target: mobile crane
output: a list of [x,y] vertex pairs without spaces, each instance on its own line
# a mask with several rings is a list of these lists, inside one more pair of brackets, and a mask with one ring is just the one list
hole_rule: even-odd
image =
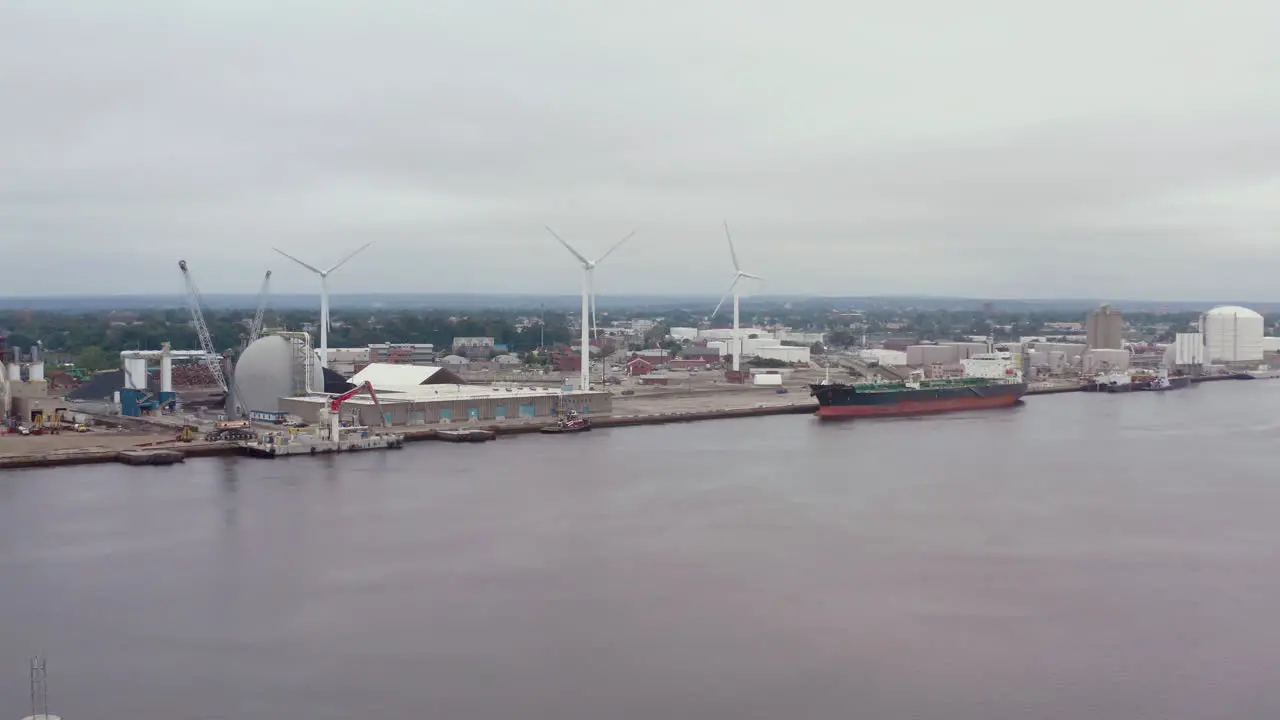
[[321,425],[328,423],[330,430],[330,439],[335,443],[339,442],[341,429],[340,416],[340,409],[343,403],[362,392],[367,391],[372,400],[384,427],[391,427],[380,403],[379,399],[371,383],[367,381],[359,386],[339,395],[332,397],[321,411]]

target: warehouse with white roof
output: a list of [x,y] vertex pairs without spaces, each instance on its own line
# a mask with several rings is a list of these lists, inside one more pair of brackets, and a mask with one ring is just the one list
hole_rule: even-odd
[[[352,377],[350,382],[357,386],[369,381],[377,394],[386,420],[392,425],[416,425],[482,421],[515,422],[549,418],[570,409],[590,416],[611,413],[611,397],[609,393],[596,391],[580,392],[531,386],[468,385],[449,369],[440,367],[373,363]],[[359,425],[376,426],[383,424],[372,398],[362,394],[347,400],[339,411],[342,419]],[[328,398],[320,396],[282,398],[279,403],[280,410],[314,423]]]

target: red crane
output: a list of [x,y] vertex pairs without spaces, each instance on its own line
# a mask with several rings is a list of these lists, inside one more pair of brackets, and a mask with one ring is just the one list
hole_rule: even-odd
[[366,381],[359,386],[339,395],[330,398],[328,407],[330,412],[335,416],[338,415],[341,405],[346,401],[363,391],[367,390],[372,399],[384,427],[391,427],[387,419],[374,388],[370,382]]

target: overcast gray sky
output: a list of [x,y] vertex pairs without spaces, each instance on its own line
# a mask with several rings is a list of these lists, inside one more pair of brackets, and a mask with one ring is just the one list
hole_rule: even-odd
[[1280,1],[1262,0],[909,1],[650,0],[646,2],[497,0],[363,1],[4,0],[0,10],[0,295],[177,291],[181,284],[176,262],[185,257],[205,292],[254,292],[268,267],[280,291],[310,291],[314,279],[269,251],[273,244],[322,266],[369,239],[378,243],[332,277],[333,292],[575,292],[580,277],[570,256],[541,229],[545,222],[591,257],[636,226],[641,232],[597,271],[599,292],[722,292],[732,270],[719,222],[728,217],[744,267],[767,277],[764,292],[832,294],[922,293],[1005,297],[1088,296],[1153,299],[1280,299]]

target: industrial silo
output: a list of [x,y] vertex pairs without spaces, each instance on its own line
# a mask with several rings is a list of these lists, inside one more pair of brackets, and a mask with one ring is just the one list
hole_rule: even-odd
[[1262,361],[1263,355],[1264,318],[1259,314],[1246,308],[1237,306],[1224,306],[1212,309],[1201,316],[1200,327],[1205,342],[1205,359],[1211,363],[1245,363]]

